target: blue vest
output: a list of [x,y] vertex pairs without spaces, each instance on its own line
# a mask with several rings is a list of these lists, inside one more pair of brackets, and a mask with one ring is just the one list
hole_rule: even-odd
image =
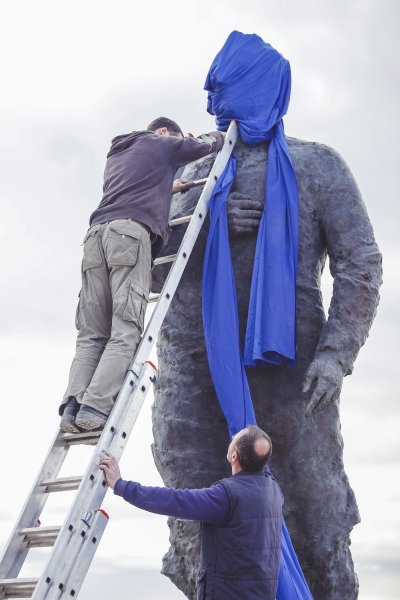
[[205,523],[201,523],[201,559],[197,585],[197,600],[275,600],[279,573],[281,537],[283,496],[278,485],[272,476],[262,473],[246,473],[242,472],[221,481],[229,494],[231,505],[231,511],[225,526],[219,527]]

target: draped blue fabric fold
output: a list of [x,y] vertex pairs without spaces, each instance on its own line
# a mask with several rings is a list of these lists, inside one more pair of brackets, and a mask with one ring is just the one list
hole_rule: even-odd
[[[229,244],[226,201],[236,174],[236,162],[233,155],[216,185],[209,205],[210,225],[204,262],[202,299],[205,342],[211,374],[221,408],[227,421],[231,436],[256,420],[245,370],[244,363],[254,366],[262,362],[292,365],[295,360],[295,295],[298,237],[298,201],[296,180],[284,135],[282,118],[288,107],[290,91],[290,64],[275,50],[256,35],[245,35],[235,31],[229,37],[210,68],[205,87],[208,91],[208,112],[215,114],[218,128],[226,131],[232,118],[238,121],[241,137],[246,143],[255,144],[269,140],[265,207],[258,234],[251,287],[244,362],[240,346],[238,312],[234,276]],[[276,600],[313,600],[303,575],[286,527],[283,521],[281,562]]]
[[296,354],[295,316],[296,312],[296,281],[298,242],[298,195],[296,179],[284,134],[282,118],[286,112],[289,104],[291,84],[290,66],[288,61],[277,51],[255,34],[247,35],[233,31],[213,62],[206,79],[205,88],[208,92],[208,113],[215,115],[218,129],[226,131],[232,118],[237,120],[242,140],[251,146],[269,140],[264,211],[259,228],[251,287],[244,356],[245,365],[254,366],[259,362],[294,365]]
[[256,246],[250,296],[244,356],[244,363],[249,366],[255,366],[259,361],[294,366],[296,355],[296,282],[298,239],[298,200],[296,180],[288,152],[283,130],[283,124],[281,120],[277,125],[268,150],[268,166],[266,180],[266,193],[264,209],[260,223]]
[[215,188],[209,208],[210,214],[210,228],[206,248],[203,279],[203,318],[206,349],[215,389],[229,427],[232,436],[249,424],[255,424],[255,417],[248,384],[240,348],[238,312],[234,276],[229,245],[226,203],[229,191],[236,174],[236,161],[232,156]]

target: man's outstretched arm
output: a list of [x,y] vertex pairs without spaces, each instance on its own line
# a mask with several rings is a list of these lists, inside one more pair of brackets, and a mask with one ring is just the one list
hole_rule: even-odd
[[203,521],[218,526],[225,524],[230,511],[230,500],[224,485],[220,482],[209,488],[195,489],[181,489],[145,486],[133,481],[128,481],[121,478],[119,467],[115,457],[106,453],[100,464],[106,478],[108,485],[114,489],[114,493],[122,497],[128,502],[141,509],[158,514],[184,519]]
[[173,136],[163,136],[163,143],[167,144],[171,162],[177,167],[182,166],[220,150],[223,146],[225,133],[214,131],[209,133],[200,135],[198,138],[192,137],[180,138]]

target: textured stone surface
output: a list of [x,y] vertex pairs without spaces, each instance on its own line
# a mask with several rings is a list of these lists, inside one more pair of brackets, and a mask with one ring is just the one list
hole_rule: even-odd
[[[356,184],[347,166],[337,153],[324,145],[288,138],[289,149],[298,179],[300,206],[300,238],[297,286],[297,319],[298,365],[293,369],[268,365],[247,371],[258,424],[271,434],[274,446],[271,467],[285,494],[285,517],[294,545],[315,600],[352,600],[357,598],[358,586],[349,549],[349,533],[359,519],[356,501],[343,467],[339,414],[339,394],[343,375],[351,373],[353,362],[366,338],[375,314],[381,277],[381,258],[366,211]],[[204,346],[201,306],[202,265],[208,226],[205,224],[161,331],[158,342],[158,375],[153,412],[154,458],[166,485],[178,487],[200,487],[209,485],[227,474],[226,449],[229,440],[227,428],[212,386]],[[239,141],[234,151],[238,162],[238,173],[228,201],[228,214],[232,255],[236,280],[242,345],[244,337],[257,228],[264,202],[267,150],[265,143],[251,149]],[[170,519],[171,547],[163,561],[163,571],[189,598],[193,598],[198,555],[198,524]],[[317,380],[319,397],[332,402],[326,408],[309,417],[304,414],[311,395],[302,393],[302,384],[309,364]],[[333,295],[327,322],[322,307],[320,279],[328,253],[334,281]],[[200,192],[193,188],[189,193],[174,195],[172,216],[183,216],[192,212]],[[199,178],[207,175],[213,160],[208,158],[187,167],[184,178]],[[180,227],[172,236],[165,254],[171,253],[179,243],[185,227]],[[158,266],[154,271],[153,290],[158,291],[167,270]]]

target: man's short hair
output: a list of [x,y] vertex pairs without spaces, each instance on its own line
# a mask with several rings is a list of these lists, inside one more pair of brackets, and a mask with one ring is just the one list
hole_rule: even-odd
[[[242,435],[240,436],[235,444],[240,464],[243,470],[249,472],[254,472],[261,471],[268,462],[272,453],[272,443],[269,435],[257,426],[252,425],[247,427],[247,431]],[[255,447],[256,441],[263,438],[269,442],[269,451],[265,454],[261,455],[255,452]]]
[[180,134],[184,137],[182,130],[176,122],[168,118],[164,117],[159,117],[151,122],[146,129],[150,131],[155,131],[160,128],[166,127],[170,133]]

